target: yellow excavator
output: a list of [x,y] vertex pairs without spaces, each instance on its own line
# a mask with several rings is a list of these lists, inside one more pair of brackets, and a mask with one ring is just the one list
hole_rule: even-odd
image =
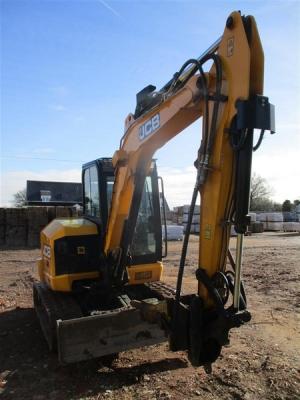
[[[101,158],[82,166],[84,217],[55,219],[41,231],[41,258],[38,263],[40,281],[33,286],[34,305],[50,350],[57,350],[60,363],[69,363],[97,357],[113,358],[121,351],[168,341],[171,351],[185,350],[193,366],[203,365],[208,371],[220,355],[222,346],[229,344],[229,331],[242,325],[252,317],[246,308],[246,295],[241,279],[243,237],[249,223],[248,212],[252,154],[261,144],[265,131],[275,132],[274,107],[263,94],[264,58],[262,47],[254,18],[233,11],[228,18],[222,36],[198,58],[188,60],[159,91],[151,84],[138,93],[136,111],[125,119],[125,130],[119,148],[111,158]],[[164,197],[160,192],[157,171],[153,156],[156,151],[200,117],[203,118],[201,143],[191,158],[195,160],[196,178],[178,271],[177,287],[172,288],[161,281],[166,246],[163,246],[162,228],[165,224],[161,201]],[[198,293],[182,294],[181,290],[191,225],[198,192],[201,197],[199,245],[199,257],[195,277],[198,283]],[[235,260],[229,250],[230,228],[233,223],[238,236]],[[254,130],[260,130],[258,142],[254,145]]]

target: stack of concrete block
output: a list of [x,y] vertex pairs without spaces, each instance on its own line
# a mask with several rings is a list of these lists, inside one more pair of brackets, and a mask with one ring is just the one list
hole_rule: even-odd
[[[179,241],[183,240],[183,226],[177,225],[167,225],[167,240],[173,241]],[[163,226],[162,229],[162,238],[165,239],[165,231]]]
[[56,218],[56,207],[54,206],[49,206],[47,207],[48,223],[49,223],[54,219]]
[[272,213],[266,213],[266,230],[269,231],[282,231],[283,229],[283,216],[281,212],[276,212]]
[[39,247],[41,230],[50,222],[57,217],[62,217],[66,218],[73,217],[77,217],[82,214],[82,211],[72,207],[35,207],[16,208],[0,208],[0,246],[12,247],[12,248],[29,246],[27,247]]
[[31,207],[27,209],[27,229],[28,227],[27,236],[27,245],[30,247],[39,247],[40,243],[40,233],[43,228],[48,224],[48,213],[46,207]]
[[266,231],[282,231],[283,229],[283,225],[284,217],[282,213],[283,212],[269,212],[267,213],[258,213],[256,218],[258,222],[263,222],[265,232]]
[[248,214],[250,218],[250,223],[252,223],[256,222],[257,218],[256,220],[257,214],[253,212],[249,212]]
[[257,213],[256,216],[256,221],[264,223],[263,224],[263,229],[266,230],[267,226],[267,213],[263,213],[265,212],[261,213]]
[[[166,211],[166,220],[169,222],[173,222],[174,216],[174,212],[172,211]],[[161,214],[163,217],[163,212],[161,209]]]
[[260,233],[264,232],[264,226],[263,222],[255,221],[256,222],[251,222],[250,229],[252,233]]
[[282,211],[283,217],[283,222],[296,222],[298,221],[297,214],[298,213],[294,212],[284,211],[283,213]]
[[249,212],[248,214],[250,218],[250,225],[248,228],[251,233],[262,233],[264,230],[264,224],[261,220],[260,222],[259,214],[257,214],[253,212]]
[[300,222],[300,205],[298,205],[295,207],[296,221]]
[[173,223],[181,225],[183,222],[183,206],[177,206],[179,207],[174,207],[172,215],[172,221]]
[[70,216],[73,217],[79,217],[83,215],[83,207],[79,206],[74,206],[69,208],[70,212]]
[[67,218],[72,217],[72,208],[70,207],[57,206],[56,209],[56,218]]
[[[196,205],[194,211],[194,213],[192,219],[191,229],[191,233],[199,234],[200,230],[200,206],[198,205]],[[182,220],[184,228],[184,232],[186,229],[190,208],[190,206],[188,205],[184,205],[183,208],[183,216]]]
[[6,209],[5,214],[5,244],[10,247],[25,247],[27,244],[27,221],[26,208],[12,208],[10,209]]
[[283,222],[283,231],[288,232],[300,232],[300,222]]

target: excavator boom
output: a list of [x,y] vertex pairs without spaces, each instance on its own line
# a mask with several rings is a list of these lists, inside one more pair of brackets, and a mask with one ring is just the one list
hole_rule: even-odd
[[[238,12],[234,12],[228,17],[222,37],[200,58],[188,60],[167,84],[157,93],[151,84],[138,94],[135,114],[129,114],[125,122],[125,132],[120,148],[112,158],[116,171],[116,179],[105,244],[105,252],[111,256],[114,280],[117,285],[126,283],[133,235],[141,197],[141,190],[154,153],[198,118],[203,117],[201,143],[196,158],[197,175],[180,263],[175,301],[172,310],[172,321],[169,332],[171,348],[175,350],[182,348],[182,343],[188,342],[190,358],[194,365],[210,363],[218,357],[222,346],[228,342],[228,333],[231,328],[240,326],[252,317],[246,309],[246,299],[241,289],[241,272],[243,236],[247,228],[254,128],[261,129],[261,136],[266,129],[274,133],[273,107],[263,95],[264,55],[254,17],[244,17]],[[188,300],[189,313],[185,316],[186,304],[181,303],[181,285],[193,212],[198,191],[201,195],[198,269],[196,275],[198,282],[198,293],[196,297]],[[225,270],[229,244],[230,229],[233,222],[238,233],[236,262],[232,266],[234,271],[229,276]],[[178,322],[184,315],[191,328],[187,336],[180,331]],[[234,298],[233,305],[225,310],[230,289]],[[210,70],[204,74],[204,66],[208,61],[213,62]]]
[[[208,275],[212,276],[218,271],[224,269],[228,246],[231,217],[234,211],[233,199],[238,181],[236,175],[236,151],[232,145],[230,131],[234,120],[237,116],[237,102],[246,101],[255,96],[263,94],[263,76],[264,56],[254,17],[242,17],[239,12],[233,12],[228,18],[223,35],[197,60],[189,60],[180,72],[158,92],[153,92],[154,87],[150,85],[137,95],[138,104],[135,114],[129,114],[125,121],[125,133],[122,139],[120,149],[114,154],[113,162],[116,169],[114,190],[105,243],[105,252],[116,254],[121,263],[119,274],[126,274],[126,261],[128,257],[141,195],[141,189],[155,151],[160,148],[196,120],[203,116],[202,131],[202,142],[198,154],[191,154],[191,162],[196,156],[200,171],[201,212],[199,258],[199,266],[205,269]],[[243,204],[247,202],[247,185],[249,193],[249,182],[251,171],[251,162],[243,172],[243,179],[247,180]],[[213,60],[213,65],[208,73],[203,73],[204,64]],[[244,210],[248,213],[247,203]]]

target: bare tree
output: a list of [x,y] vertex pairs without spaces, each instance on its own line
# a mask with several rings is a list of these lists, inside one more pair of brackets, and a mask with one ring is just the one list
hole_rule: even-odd
[[251,180],[250,203],[250,209],[255,211],[259,211],[266,210],[272,208],[273,203],[270,199],[271,194],[272,196],[273,189],[268,185],[267,181],[255,172],[252,176]]
[[13,195],[13,203],[15,207],[22,207],[26,205],[26,189],[24,189],[19,191]]

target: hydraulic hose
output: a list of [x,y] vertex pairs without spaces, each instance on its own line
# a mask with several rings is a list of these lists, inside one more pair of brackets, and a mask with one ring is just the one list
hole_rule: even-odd
[[180,261],[177,279],[176,291],[174,307],[173,313],[172,330],[174,334],[176,332],[176,328],[178,321],[180,300],[182,284],[183,277],[185,265],[188,246],[191,228],[192,220],[194,214],[195,206],[198,194],[199,189],[198,184],[198,178],[193,191],[192,199],[190,207],[188,216],[188,220],[184,237]]

